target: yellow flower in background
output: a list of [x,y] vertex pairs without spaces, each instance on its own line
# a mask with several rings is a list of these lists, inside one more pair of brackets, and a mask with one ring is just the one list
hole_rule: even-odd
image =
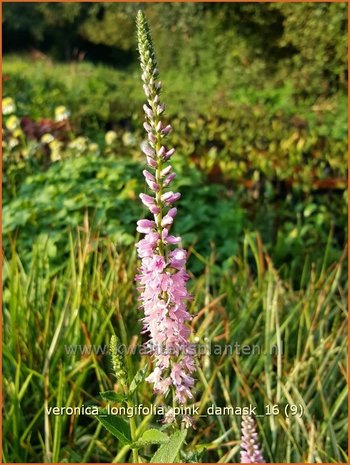
[[49,144],[54,140],[54,136],[52,135],[53,134],[47,133],[43,135],[40,140],[41,142],[41,143],[45,144]]
[[7,115],[8,115],[15,112],[16,110],[16,106],[14,101],[11,97],[7,97],[2,99],[2,114]]
[[87,149],[87,140],[85,137],[79,136],[74,140],[69,143],[68,147],[71,149],[76,150],[81,152]]
[[136,139],[134,135],[131,132],[127,131],[123,133],[122,140],[124,145],[127,146],[131,146],[136,144]]
[[89,146],[89,151],[92,152],[98,152],[99,150],[98,144],[94,143],[91,143]]
[[105,135],[105,141],[107,145],[111,145],[116,141],[117,137],[117,133],[115,131],[109,130]]
[[11,115],[7,120],[5,124],[6,128],[11,131],[13,131],[18,128],[19,128],[20,123],[18,118],[14,115]]
[[19,145],[19,143],[18,139],[14,138],[10,138],[8,142],[8,145],[10,149],[14,148]]
[[55,108],[55,121],[62,121],[69,118],[70,114],[70,113],[65,106],[61,105]]
[[16,128],[13,132],[13,136],[18,139],[22,137],[23,135],[23,133],[21,129],[20,128]]
[[21,154],[24,159],[27,159],[29,156],[29,150],[27,148],[23,148],[21,151]]
[[50,158],[52,162],[58,161],[61,160],[62,156],[62,149],[63,143],[59,141],[56,139],[55,139],[49,144],[50,152]]

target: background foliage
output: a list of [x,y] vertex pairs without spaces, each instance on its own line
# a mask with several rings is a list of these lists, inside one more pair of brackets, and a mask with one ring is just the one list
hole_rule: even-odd
[[[160,3],[143,5],[151,25],[158,55],[168,119],[174,128],[176,186],[182,194],[176,226],[190,252],[191,290],[195,296],[192,311],[199,314],[193,324],[200,341],[236,341],[264,346],[282,341],[284,352],[280,359],[267,356],[201,359],[196,401],[203,410],[212,402],[223,405],[302,402],[306,413],[300,421],[264,417],[259,424],[265,453],[268,461],[346,462],[347,427],[346,410],[346,276],[342,270],[346,266],[347,168],[347,3],[218,3]],[[127,461],[131,452],[120,446],[91,419],[82,417],[54,419],[45,416],[43,405],[80,405],[88,401],[99,403],[98,392],[114,388],[105,357],[94,353],[66,355],[65,344],[104,344],[124,319],[129,337],[139,338],[137,304],[133,281],[137,266],[134,249],[136,220],[143,214],[137,194],[145,189],[140,173],[145,165],[139,148],[143,137],[142,94],[136,50],[134,19],[139,3],[6,3],[3,7],[3,183],[4,285],[4,388],[4,461]],[[204,422],[188,439],[186,461],[238,461],[239,418]],[[146,427],[159,425],[156,417],[138,422],[140,435]],[[146,385],[141,391],[140,400],[147,404],[151,401]],[[135,371],[146,363],[145,358],[133,358]]]

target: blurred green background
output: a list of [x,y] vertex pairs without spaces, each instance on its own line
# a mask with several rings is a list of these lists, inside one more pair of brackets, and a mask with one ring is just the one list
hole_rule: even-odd
[[[208,361],[198,389],[203,403],[213,398],[226,405],[231,394],[233,402],[279,399],[306,398],[307,418],[290,426],[281,419],[264,419],[263,443],[269,461],[344,461],[347,438],[345,356],[346,275],[340,272],[346,260],[347,189],[347,3],[3,3],[3,217],[4,277],[5,404],[9,411],[4,427],[4,458],[10,461],[112,460],[114,443],[109,436],[103,444],[97,425],[82,419],[43,421],[42,392],[50,406],[62,401],[76,406],[111,385],[102,365],[94,356],[65,358],[63,342],[82,343],[102,341],[101,320],[107,337],[118,325],[118,317],[110,312],[121,298],[131,336],[139,333],[134,323],[139,317],[132,280],[137,268],[134,247],[136,222],[144,213],[137,195],[146,188],[141,174],[145,163],[139,146],[144,138],[142,105],[144,101],[136,47],[135,14],[140,7],[144,8],[151,27],[157,53],[167,119],[173,126],[170,142],[177,149],[173,159],[177,176],[174,187],[182,193],[176,227],[190,253],[189,267],[195,299],[193,311],[211,308],[197,334],[202,338],[220,337],[223,321],[220,312],[228,312],[225,334],[243,341],[282,341],[286,348],[282,375],[274,360],[224,362]],[[237,459],[237,445],[228,449],[219,440],[202,458],[206,461]],[[231,426],[236,441],[239,424],[222,421],[208,431],[208,441],[224,437]],[[332,395],[324,393],[319,380],[331,387]],[[74,385],[74,392],[62,393],[65,383]],[[277,307],[272,297],[275,292],[283,297]],[[214,374],[209,384],[202,381]],[[194,434],[193,444],[200,442]]]

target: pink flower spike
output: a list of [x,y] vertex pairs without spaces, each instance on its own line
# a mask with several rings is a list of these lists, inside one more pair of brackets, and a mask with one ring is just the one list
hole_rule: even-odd
[[180,198],[180,193],[171,191],[167,193],[167,187],[176,175],[167,161],[174,153],[174,148],[166,148],[168,144],[160,142],[172,129],[163,119],[165,107],[161,100],[161,83],[158,76],[157,62],[153,49],[146,18],[141,10],[137,15],[138,43],[144,92],[146,96],[144,110],[146,116],[144,125],[146,141],[143,148],[149,166],[143,172],[147,184],[154,192],[150,195],[140,194],[141,201],[150,211],[155,218],[138,220],[137,230],[146,235],[136,244],[140,265],[136,276],[139,306],[144,311],[141,320],[143,325],[142,334],[148,333],[148,353],[152,354],[154,365],[153,372],[145,379],[153,384],[154,392],[165,395],[173,388],[175,402],[184,403],[193,397],[194,378],[192,374],[195,370],[195,351],[189,354],[191,328],[188,323],[192,318],[187,308],[187,304],[192,298],[187,289],[186,284],[190,277],[186,270],[186,252],[178,245],[181,239],[169,233],[177,213],[173,203]]
[[265,462],[259,442],[255,424],[254,420],[250,415],[242,417],[242,426],[241,449],[241,463],[265,463]]
[[171,174],[164,180],[163,185],[165,187],[169,186],[169,185],[171,182],[176,176],[176,175],[177,174],[173,173]]

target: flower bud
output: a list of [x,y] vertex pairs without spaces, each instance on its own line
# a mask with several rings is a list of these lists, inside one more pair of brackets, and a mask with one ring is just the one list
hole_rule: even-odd
[[141,233],[148,233],[152,231],[155,227],[155,222],[150,220],[144,219],[142,220],[137,221],[137,231]]
[[172,128],[171,125],[167,125],[163,130],[162,128],[162,134],[165,135],[169,134]]
[[141,145],[141,149],[144,153],[146,155],[151,157],[155,155],[155,153],[153,149],[145,142],[144,141]]
[[164,146],[161,146],[161,147],[158,152],[157,155],[160,157],[164,156],[164,155],[166,152],[166,150]]
[[174,153],[175,152],[175,148],[173,148],[171,149],[164,154],[164,158],[167,160],[169,160]]
[[110,347],[111,359],[114,372],[117,379],[120,380],[122,384],[125,384],[127,376],[126,375],[125,366],[125,362],[124,358],[122,354],[120,354],[119,345],[119,341],[117,337],[118,336],[113,335],[111,338],[110,343]]
[[169,165],[161,171],[161,177],[164,177],[165,176],[171,171],[172,167],[173,166]]
[[169,185],[174,178],[176,177],[176,173],[172,173],[164,180],[163,185],[165,187],[169,186]]
[[149,119],[152,119],[154,115],[153,111],[145,104],[144,103],[143,108],[146,114]]
[[161,200],[166,203],[169,204],[173,203],[178,200],[181,196],[181,194],[179,193],[175,193],[171,191],[169,191],[161,196]]
[[152,127],[146,122],[144,122],[143,125],[145,129],[148,133],[152,131]]
[[155,205],[155,198],[143,193],[142,192],[139,196],[143,204],[149,208],[150,207],[154,205]]
[[149,166],[153,168],[157,168],[157,162],[151,157],[146,157],[147,162]]

